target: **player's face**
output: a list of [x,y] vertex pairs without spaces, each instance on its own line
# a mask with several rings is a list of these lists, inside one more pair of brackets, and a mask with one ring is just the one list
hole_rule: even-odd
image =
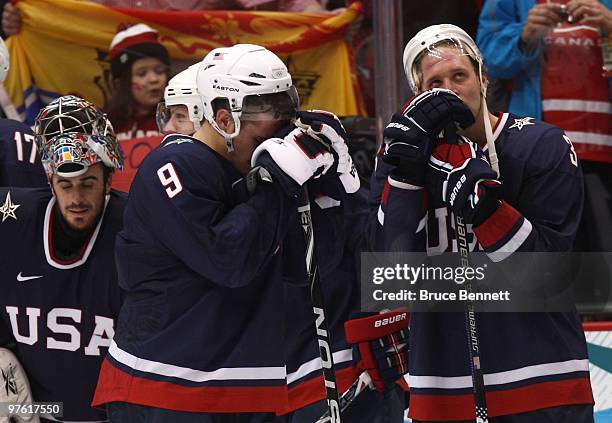
[[52,184],[53,191],[61,213],[64,219],[73,230],[82,231],[88,230],[96,224],[101,213],[104,204],[105,194],[110,191],[110,181],[104,182],[103,167],[102,163],[96,163],[88,168],[87,172],[77,177],[62,177],[57,175],[53,175]]
[[133,63],[131,71],[131,87],[132,95],[139,109],[155,109],[158,103],[163,100],[164,90],[167,83],[167,65],[157,58],[150,57],[146,57],[137,60]]
[[423,81],[421,85],[421,92],[437,88],[442,88],[450,90],[457,94],[469,108],[476,118],[481,112],[481,90],[478,76],[468,56],[460,54],[458,50],[450,47],[440,47],[436,49],[439,54],[434,55],[426,54],[420,62],[421,80]]
[[239,135],[235,137],[233,142],[234,148],[232,155],[232,162],[235,168],[243,174],[248,173],[251,168],[251,158],[254,151],[257,146],[267,139],[273,136],[282,126],[287,124],[287,121],[275,120],[267,120],[265,121],[242,121]]
[[188,110],[187,106],[183,105],[175,105],[169,107],[171,112],[170,118],[168,122],[164,128],[164,133],[177,133],[185,135],[192,135],[195,131],[194,124],[189,118]]

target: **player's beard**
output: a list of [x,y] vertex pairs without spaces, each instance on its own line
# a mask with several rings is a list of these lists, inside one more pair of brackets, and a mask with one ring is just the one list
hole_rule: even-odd
[[[72,231],[79,233],[90,233],[98,223],[104,209],[105,195],[103,191],[95,203],[91,202],[87,203],[83,202],[69,204],[65,207],[60,207],[60,214],[64,224]],[[76,212],[81,209],[85,209],[85,215],[80,218]],[[99,210],[94,211],[97,206]]]
[[75,228],[64,215],[58,203],[56,203],[54,217],[52,237],[53,241],[53,248],[59,256],[65,259],[69,259],[77,255],[81,251],[84,244],[90,237],[101,217],[104,208],[102,207],[90,222],[84,227]]
[[70,220],[66,219],[62,214],[62,217],[66,221],[71,229],[78,232],[90,232],[97,224],[101,215],[102,211],[100,208],[90,221],[86,221],[86,225],[83,227],[75,227]]

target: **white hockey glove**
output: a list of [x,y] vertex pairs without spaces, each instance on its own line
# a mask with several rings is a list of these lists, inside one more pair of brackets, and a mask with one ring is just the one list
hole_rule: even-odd
[[307,181],[312,178],[316,178],[324,174],[331,168],[334,163],[334,158],[330,150],[329,145],[324,142],[319,141],[306,134],[302,129],[296,128],[283,138],[270,138],[259,145],[255,150],[251,159],[251,164],[253,168],[257,166],[257,160],[263,151],[268,152],[272,159],[281,170],[301,186]]
[[346,132],[339,119],[335,114],[326,111],[318,110],[310,110],[305,112],[298,112],[295,124],[298,127],[303,129],[312,137],[331,146],[338,157],[337,162],[337,172],[345,191],[350,194],[356,192],[360,187],[360,180],[348,149],[347,142],[348,138]]
[[[0,348],[0,403],[4,404],[8,403],[15,404],[28,404],[33,402],[32,395],[27,377],[23,368],[14,354],[9,350],[5,348]],[[39,417],[30,415],[11,415],[11,417],[6,417],[0,416],[0,423],[5,423],[14,422],[21,423],[25,422],[32,423],[40,423]]]

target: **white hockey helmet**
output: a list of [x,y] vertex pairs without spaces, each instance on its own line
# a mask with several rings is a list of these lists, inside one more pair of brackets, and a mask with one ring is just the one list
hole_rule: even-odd
[[168,83],[165,89],[164,100],[158,104],[156,116],[159,131],[162,133],[171,116],[170,106],[183,105],[187,107],[189,119],[194,124],[194,132],[200,128],[200,124],[203,119],[204,110],[201,96],[199,95],[196,83],[196,78],[200,63],[196,63],[174,76]]
[[[288,120],[294,117],[299,107],[298,95],[286,66],[275,54],[263,47],[251,44],[238,44],[233,46],[213,49],[202,61],[197,74],[197,87],[202,99],[204,110],[204,117],[226,140],[228,151],[233,151],[232,139],[240,133],[240,120]],[[234,121],[234,131],[228,134],[218,126],[214,118],[213,102],[218,99],[226,100]]]
[[403,57],[403,62],[404,68],[408,81],[413,92],[418,93],[421,83],[418,68],[421,59],[425,53],[437,55],[436,47],[444,42],[448,43],[458,50],[462,54],[467,55],[478,64],[478,71],[481,87],[485,89],[483,73],[483,59],[482,55],[473,39],[460,27],[450,24],[439,24],[432,25],[418,32],[407,44],[404,50]]
[[4,82],[8,74],[10,66],[10,61],[9,52],[4,42],[0,36],[0,83]]

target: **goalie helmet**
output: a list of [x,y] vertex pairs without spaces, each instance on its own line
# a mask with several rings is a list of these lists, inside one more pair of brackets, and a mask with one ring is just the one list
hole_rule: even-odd
[[113,169],[123,169],[123,155],[116,139],[112,125],[103,112],[90,102],[75,96],[68,95],[53,100],[49,105],[42,109],[36,119],[34,129],[37,146],[41,156],[41,161],[50,180],[53,174],[65,177],[76,177],[86,172],[89,166],[101,162],[107,167]]
[[9,69],[10,65],[10,59],[8,50],[4,42],[0,36],[0,83],[4,82],[8,74]]
[[[227,48],[218,48],[211,51],[201,62],[197,75],[197,87],[202,99],[204,110],[204,117],[216,131],[224,137],[229,151],[234,150],[232,141],[240,132],[241,121],[288,120],[294,118],[299,106],[298,95],[286,66],[275,54],[261,46],[249,44],[240,44]],[[216,100],[226,100],[235,125],[233,133],[228,133],[221,129],[215,121],[213,104]]]
[[159,131],[163,133],[164,129],[171,117],[171,112],[170,107],[177,105],[185,105],[188,111],[189,119],[194,124],[194,131],[197,131],[203,118],[204,110],[201,97],[198,92],[196,84],[196,77],[200,64],[196,63],[176,75],[169,81],[164,94],[164,101],[159,103],[157,107],[156,118]]
[[403,57],[403,62],[405,73],[411,88],[414,93],[418,93],[422,82],[418,67],[422,58],[425,54],[430,54],[434,56],[441,56],[436,48],[442,44],[457,49],[460,54],[468,56],[478,65],[478,71],[481,88],[485,88],[483,73],[483,59],[482,55],[473,39],[460,27],[450,24],[440,24],[438,25],[432,25],[418,32],[407,44],[404,50]]

